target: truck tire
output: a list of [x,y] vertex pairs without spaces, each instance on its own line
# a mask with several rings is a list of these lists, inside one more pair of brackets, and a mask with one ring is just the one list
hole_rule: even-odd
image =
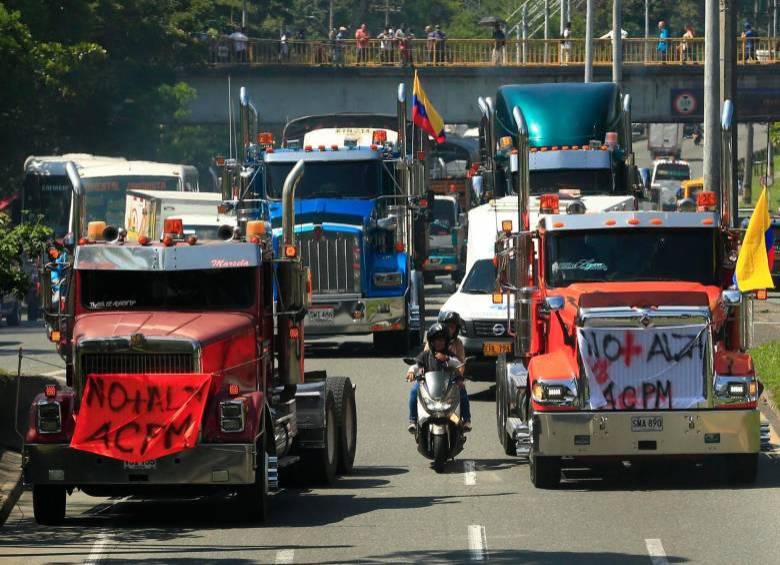
[[434,458],[433,464],[434,470],[438,473],[443,473],[447,458],[448,452],[447,435],[434,435],[432,439],[433,447],[432,451]]
[[65,487],[56,485],[33,485],[33,505],[34,517],[37,523],[43,525],[56,525],[60,524],[64,521],[66,513],[66,492]]
[[533,455],[529,456],[529,466],[531,482],[536,488],[547,489],[554,489],[559,487],[561,475],[561,465],[559,457],[548,457]]
[[330,485],[335,481],[337,472],[339,449],[339,439],[334,397],[332,391],[326,391],[324,447],[312,450],[307,453],[305,465],[311,470],[311,480],[317,484]]
[[338,453],[337,474],[342,475],[348,475],[353,470],[357,440],[357,416],[354,390],[350,379],[345,377],[329,377],[326,382],[326,389],[333,394],[336,419],[338,427]]
[[497,430],[499,440],[506,455],[512,456],[516,455],[516,445],[512,438],[506,431],[506,424],[509,413],[509,396],[505,376],[505,372],[501,370],[501,367],[506,367],[505,362],[497,363],[496,372],[496,408]]
[[728,474],[729,482],[736,484],[754,484],[757,478],[759,461],[759,453],[753,454],[735,454],[726,456],[726,466]]
[[250,521],[259,522],[266,522],[269,516],[268,480],[268,459],[271,447],[268,440],[271,434],[264,432],[260,442],[259,448],[262,453],[262,459],[258,462],[258,466],[255,470],[254,483],[240,488],[238,494],[238,503],[242,505],[245,515]]
[[8,326],[12,327],[16,327],[20,325],[21,319],[21,307],[19,302],[17,302],[13,310],[7,315],[6,320]]

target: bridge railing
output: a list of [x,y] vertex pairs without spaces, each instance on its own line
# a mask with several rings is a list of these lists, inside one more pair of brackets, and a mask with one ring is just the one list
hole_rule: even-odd
[[[421,66],[534,66],[583,65],[585,57],[585,43],[583,39],[550,39],[508,40],[501,46],[491,39],[449,39],[442,41],[419,39],[396,41],[369,40],[364,46],[358,46],[354,40],[333,42],[327,40],[291,41],[283,44],[278,40],[251,39],[247,42],[235,42],[226,36],[209,42],[209,55],[211,64],[292,65],[307,66],[326,65],[355,67],[360,66],[370,67],[408,65]],[[656,38],[627,38],[623,40],[623,61],[625,65],[690,64],[702,64],[704,60],[704,38],[685,39],[670,38],[661,42]],[[762,37],[749,40],[738,38],[738,63],[743,64],[780,63],[780,39]],[[593,42],[594,65],[612,65],[612,40],[596,38]]]

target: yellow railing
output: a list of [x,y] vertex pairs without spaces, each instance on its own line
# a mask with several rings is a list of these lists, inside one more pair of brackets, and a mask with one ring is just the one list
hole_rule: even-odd
[[[224,36],[209,43],[209,57],[212,64],[292,65],[307,66],[318,65],[341,66],[417,66],[534,66],[583,65],[585,58],[585,43],[583,39],[555,40],[532,39],[526,40],[508,40],[501,46],[489,39],[449,39],[445,41],[431,41],[424,39],[393,41],[370,40],[363,46],[358,46],[355,41],[290,41],[284,44],[277,40],[252,39],[247,42],[236,42]],[[657,39],[629,38],[623,40],[622,51],[623,61],[625,65],[700,64],[704,62],[704,39],[696,38],[687,40],[676,38],[661,42]],[[780,62],[780,40],[762,37],[750,40],[738,39],[738,63],[743,64],[763,64]],[[593,40],[593,65],[612,65],[612,42],[608,39]]]

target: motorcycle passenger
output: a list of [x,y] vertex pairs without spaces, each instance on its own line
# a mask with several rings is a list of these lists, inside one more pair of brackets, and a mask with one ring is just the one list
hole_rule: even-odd
[[[460,391],[460,397],[461,415],[464,421],[464,427],[465,431],[471,431],[472,427],[471,422],[470,404],[463,377],[465,358],[465,348],[463,343],[459,336],[459,332],[461,328],[461,319],[458,313],[450,311],[439,314],[438,320],[448,331],[448,352],[453,355],[460,361],[461,365],[459,372],[460,376],[458,380],[458,384]],[[425,350],[429,349],[426,342]]]
[[440,370],[446,368],[458,368],[461,364],[457,357],[449,354],[448,347],[448,330],[439,323],[435,323],[428,330],[426,335],[427,347],[416,359],[417,363],[409,368],[406,378],[413,383],[410,391],[409,402],[409,421],[408,432],[414,433],[417,421],[417,394],[419,387],[419,382],[415,378],[416,371],[428,372]]

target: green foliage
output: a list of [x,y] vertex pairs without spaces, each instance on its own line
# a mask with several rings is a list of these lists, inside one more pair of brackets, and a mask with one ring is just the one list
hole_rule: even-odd
[[41,223],[41,218],[12,227],[10,218],[4,214],[0,214],[0,294],[15,294],[22,298],[29,288],[30,281],[23,258],[32,258],[39,257],[46,248],[47,242],[52,236],[52,231]]
[[750,352],[754,361],[758,377],[769,391],[775,402],[780,402],[780,343],[775,341],[767,343],[751,349]]

